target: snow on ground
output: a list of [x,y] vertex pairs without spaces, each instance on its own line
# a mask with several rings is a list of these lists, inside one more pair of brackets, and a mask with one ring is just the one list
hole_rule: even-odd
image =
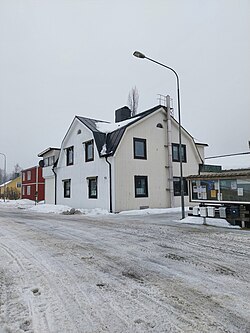
[[[246,231],[220,228],[213,228],[195,224],[172,222],[178,219],[181,213],[136,215],[110,214],[89,217],[85,215],[44,214],[28,209],[18,209],[11,203],[0,203],[0,332],[9,333],[173,333],[250,333],[250,289],[249,285],[250,273],[250,233]],[[22,202],[23,207],[30,207],[30,202]]]
[[[2,200],[0,200],[0,205],[3,207],[11,207],[33,211],[39,213],[44,213],[65,214],[69,213],[73,208],[68,206],[62,205],[57,205],[45,204],[41,202],[35,205],[34,201],[29,200],[25,199],[20,199],[18,200],[8,200],[5,202]],[[175,221],[179,223],[201,224],[199,225],[205,224],[211,226],[229,228],[239,229],[239,226],[233,226],[224,219],[206,218],[205,223],[204,222],[204,218],[200,217],[191,217],[189,216],[184,219],[180,220],[180,219]],[[118,215],[123,216],[143,216],[147,215],[168,214],[176,213],[181,212],[181,206],[176,208],[153,209],[133,210],[120,212]],[[94,209],[77,209],[77,213],[83,214],[87,216],[91,216],[114,215],[103,209],[98,208]],[[186,207],[186,212],[188,209]]]

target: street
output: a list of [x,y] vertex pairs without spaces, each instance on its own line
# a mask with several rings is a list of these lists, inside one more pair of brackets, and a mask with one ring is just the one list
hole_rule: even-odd
[[111,215],[92,217],[80,215],[42,214],[12,208],[0,207],[0,333],[6,332],[17,333],[23,332],[46,333],[97,333],[101,332],[120,333],[152,332],[243,333],[250,332],[250,231],[210,227],[202,225],[181,224],[174,221],[180,219],[180,213],[144,216],[135,216]]

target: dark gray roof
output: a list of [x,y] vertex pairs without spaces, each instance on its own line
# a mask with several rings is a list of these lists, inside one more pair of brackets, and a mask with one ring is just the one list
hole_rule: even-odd
[[138,114],[130,118],[131,121],[127,124],[119,128],[114,131],[108,133],[104,133],[98,130],[96,124],[100,122],[106,123],[110,123],[108,122],[94,119],[78,116],[75,117],[80,121],[93,132],[94,137],[95,141],[99,154],[100,154],[104,144],[106,144],[106,155],[113,155],[115,152],[127,127],[128,127],[144,118],[145,117],[161,108],[167,109],[163,106],[159,105],[155,107]]
[[215,172],[217,173],[211,172],[205,174],[195,175],[191,175],[186,178],[191,179],[195,179],[199,180],[206,179],[211,179],[226,178],[245,177],[250,177],[250,168],[246,169],[239,169],[223,170],[220,172]]

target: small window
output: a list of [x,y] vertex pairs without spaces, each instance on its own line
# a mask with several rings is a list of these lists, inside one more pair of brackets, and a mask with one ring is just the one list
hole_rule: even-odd
[[74,147],[72,146],[66,149],[66,164],[67,166],[72,165],[73,165],[74,161]]
[[51,166],[53,165],[55,160],[55,156],[51,156],[49,157],[48,158],[48,165]]
[[[174,195],[175,196],[181,196],[181,186],[180,177],[174,177],[173,179]],[[189,195],[188,194],[188,186],[187,181],[184,177],[183,179],[184,193],[185,196]]]
[[135,189],[135,197],[148,197],[148,177],[146,176],[136,176],[134,177]]
[[94,159],[94,144],[93,140],[86,142],[85,145],[85,160],[86,162],[93,161]]
[[72,180],[68,179],[63,181],[64,193],[64,197],[66,198],[70,198],[71,188],[71,181]]
[[27,180],[31,180],[31,171],[27,171]]
[[22,191],[22,195],[25,195],[25,186],[23,186]]
[[31,186],[27,186],[27,195],[30,195],[31,193]]
[[17,183],[16,186],[17,188],[21,188],[21,183]]
[[25,172],[23,172],[22,176],[22,180],[25,181]]
[[88,178],[88,197],[92,199],[97,199],[98,195],[97,194],[97,177],[92,177],[94,178]]
[[137,159],[147,159],[146,143],[146,139],[137,138],[133,138],[134,148],[134,158]]
[[[180,162],[179,149],[179,144],[173,143],[172,146],[172,160],[175,162]],[[182,162],[187,162],[186,151],[186,145],[181,144],[183,145],[181,145]]]

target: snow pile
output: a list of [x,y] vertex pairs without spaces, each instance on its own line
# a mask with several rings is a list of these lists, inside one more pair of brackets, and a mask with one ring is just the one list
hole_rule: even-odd
[[240,227],[238,226],[234,226],[229,223],[224,219],[214,218],[205,218],[205,224],[204,222],[204,218],[202,217],[197,217],[189,216],[181,220],[176,220],[176,222],[192,224],[196,224],[200,225],[204,224],[206,225],[220,227],[229,228],[240,229]]
[[109,133],[114,131],[124,126],[125,126],[134,121],[138,119],[136,118],[139,118],[139,116],[131,118],[121,121],[117,123],[112,123],[100,122],[96,122],[96,126],[97,130],[98,130],[104,133]]
[[[120,215],[148,215],[159,214],[176,213],[181,212],[181,207],[176,207],[178,208],[171,208],[153,209],[149,209],[135,210],[123,211],[118,214]],[[185,208],[186,211],[189,208]]]

